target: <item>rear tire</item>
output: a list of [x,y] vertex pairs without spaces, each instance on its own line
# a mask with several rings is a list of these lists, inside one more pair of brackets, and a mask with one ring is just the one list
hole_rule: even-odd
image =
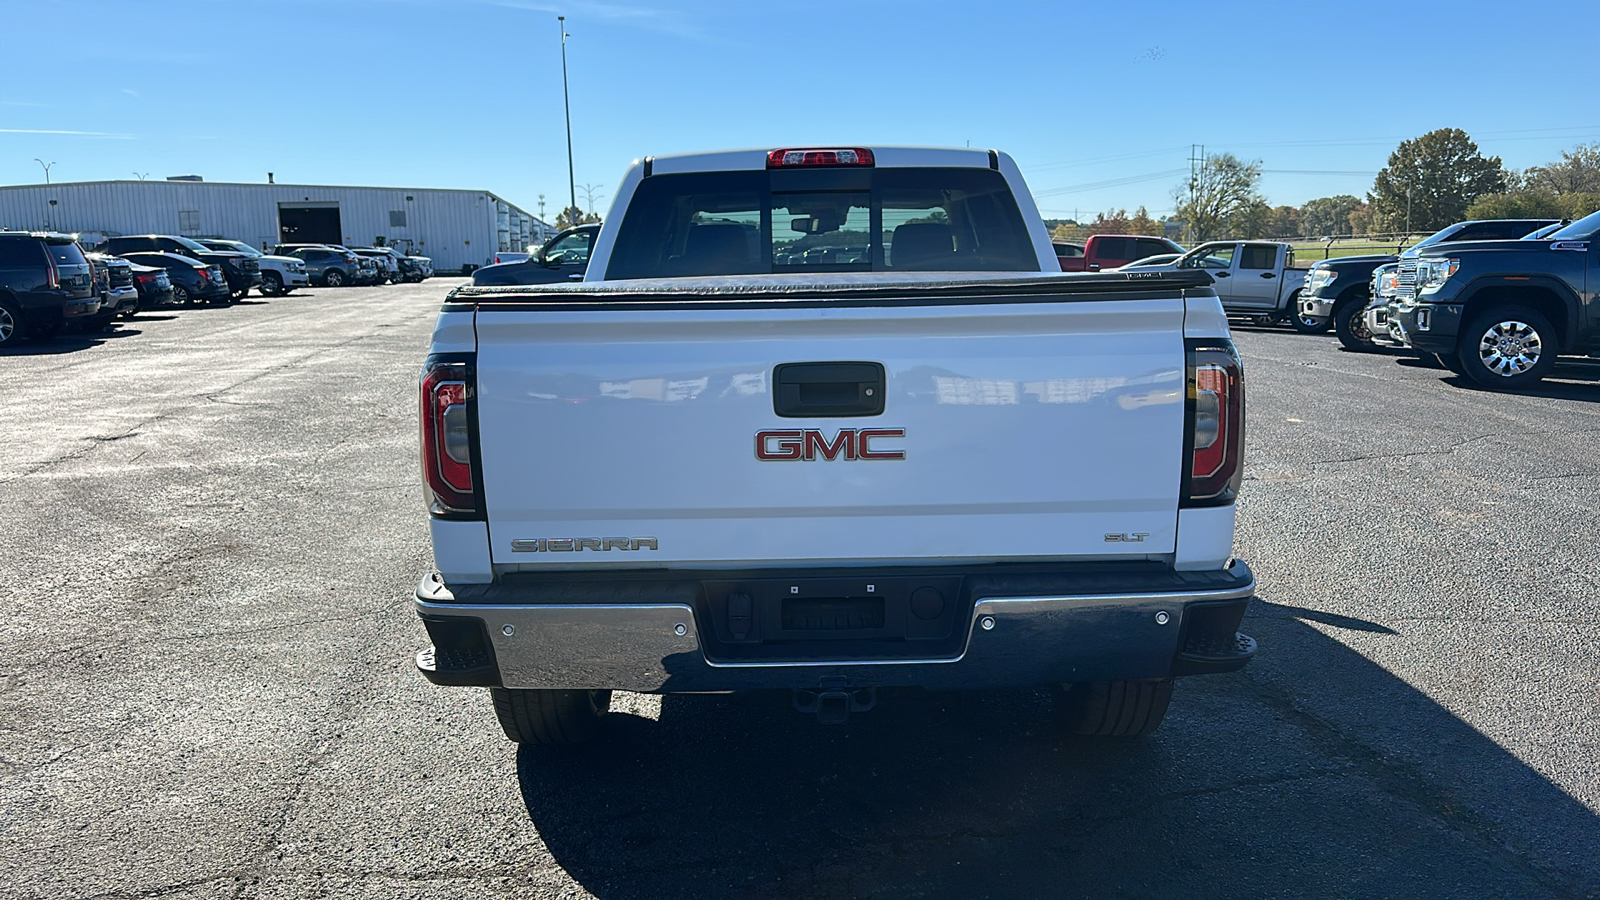
[[181,285],[174,284],[171,304],[175,306],[187,306],[192,304],[192,299],[186,288]]
[[1160,726],[1171,700],[1173,685],[1172,679],[1139,681],[1104,681],[1063,684],[1053,692],[1058,719],[1063,727],[1070,734],[1101,737],[1138,737],[1151,734]]
[[1334,309],[1333,318],[1336,335],[1345,349],[1355,352],[1368,352],[1378,349],[1365,320],[1367,302],[1359,300],[1349,302]]
[[340,270],[334,269],[330,269],[325,273],[324,278],[325,283],[328,287],[337,288],[345,285],[345,276]]
[[0,299],[0,347],[15,346],[23,336],[24,330],[21,318],[20,308],[10,299]]
[[608,713],[611,690],[530,690],[491,688],[491,695],[496,716],[508,738],[514,742],[532,745],[569,745],[590,742],[599,735],[602,723]]

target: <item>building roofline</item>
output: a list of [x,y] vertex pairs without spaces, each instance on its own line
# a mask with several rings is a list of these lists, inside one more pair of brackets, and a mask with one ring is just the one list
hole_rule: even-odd
[[30,184],[0,185],[0,191],[13,189],[48,188],[106,185],[170,185],[189,186],[198,185],[241,186],[259,188],[282,188],[376,190],[419,193],[423,192],[478,193],[505,203],[534,218],[538,217],[494,192],[483,189],[457,188],[395,187],[376,185],[341,185],[285,183],[192,181],[114,179],[106,180],[71,182],[53,182],[49,184]]

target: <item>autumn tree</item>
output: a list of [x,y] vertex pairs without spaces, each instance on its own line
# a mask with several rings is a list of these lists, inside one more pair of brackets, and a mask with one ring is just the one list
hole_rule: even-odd
[[1433,131],[1411,140],[1403,141],[1391,155],[1385,168],[1379,172],[1369,197],[1377,227],[1384,230],[1434,231],[1464,218],[1468,207],[1481,196],[1505,191],[1507,175],[1499,157],[1484,157],[1475,142],[1461,129],[1446,128]]
[[570,207],[563,210],[557,217],[555,225],[558,230],[574,227],[574,223],[579,224],[597,224],[602,221],[600,216],[596,213],[585,213],[578,207]]
[[1256,203],[1265,203],[1258,190],[1260,178],[1260,161],[1247,163],[1229,153],[1207,157],[1192,178],[1175,187],[1173,194],[1177,207],[1176,216],[1186,221],[1192,241],[1206,241],[1221,235],[1230,222],[1251,211]]

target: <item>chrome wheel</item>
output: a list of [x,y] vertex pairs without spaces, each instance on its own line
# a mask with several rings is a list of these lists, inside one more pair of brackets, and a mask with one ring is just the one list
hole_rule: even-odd
[[1542,339],[1537,330],[1527,323],[1516,320],[1503,320],[1493,325],[1484,332],[1478,343],[1478,355],[1484,368],[1497,375],[1508,378],[1526,373],[1536,366],[1544,352]]
[[18,327],[18,322],[10,309],[0,304],[0,346],[10,342],[16,335]]

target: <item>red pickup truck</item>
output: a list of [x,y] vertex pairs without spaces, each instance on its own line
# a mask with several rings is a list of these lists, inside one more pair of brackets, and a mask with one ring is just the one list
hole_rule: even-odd
[[[1180,254],[1185,251],[1181,246],[1165,238],[1148,236],[1098,234],[1089,237],[1084,245],[1057,244],[1057,256],[1062,270],[1070,272],[1097,271],[1119,267],[1140,259],[1161,254]],[[1062,253],[1062,247],[1072,247],[1071,252]]]

